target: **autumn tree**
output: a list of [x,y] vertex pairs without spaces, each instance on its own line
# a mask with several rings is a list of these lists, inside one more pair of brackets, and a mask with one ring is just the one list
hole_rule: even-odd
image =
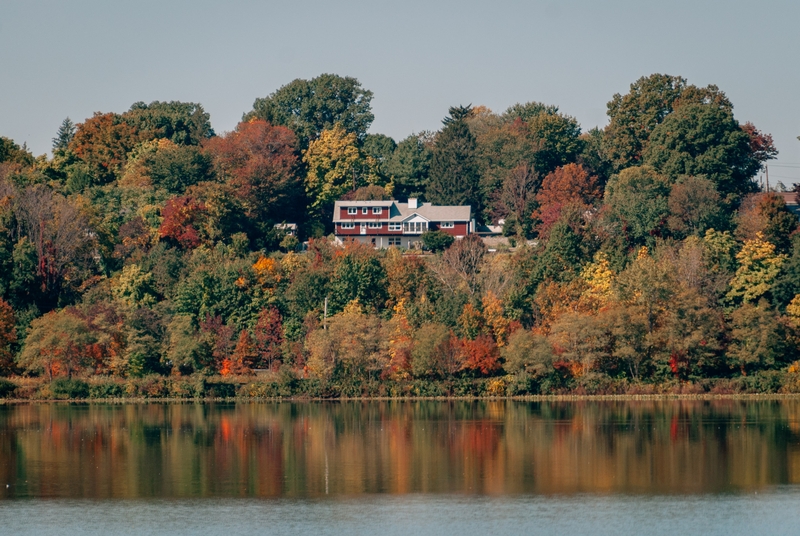
[[122,116],[112,113],[103,114],[97,111],[94,116],[77,125],[75,134],[68,146],[69,150],[89,166],[94,180],[101,184],[107,183],[118,177],[127,159],[127,155],[141,139],[139,131],[124,120]]
[[591,176],[585,168],[578,164],[567,164],[547,175],[542,182],[542,186],[536,195],[537,207],[532,217],[539,221],[537,228],[539,235],[546,238],[550,229],[561,216],[564,207],[571,204],[576,205],[583,211],[587,210],[602,196],[602,192],[597,183],[597,177]]
[[273,306],[262,310],[259,314],[258,319],[253,329],[253,337],[255,344],[257,358],[254,364],[254,368],[261,368],[272,370],[275,363],[279,363],[282,356],[283,332],[281,315],[277,308]]
[[297,152],[297,141],[295,135],[285,127],[273,126],[261,119],[238,124],[236,130],[221,137],[214,137],[204,145],[214,160],[214,166],[218,178],[229,183],[242,204],[248,218],[271,228],[273,223],[285,221],[296,221],[302,192],[302,181],[298,174],[300,161]]
[[762,297],[769,293],[776,281],[787,258],[786,254],[777,254],[774,244],[765,241],[760,233],[755,239],[746,240],[741,250],[736,256],[739,266],[730,283],[730,289],[727,295],[728,299],[735,302],[756,302]]
[[18,365],[29,372],[35,373],[44,372],[51,381],[54,376],[64,375],[70,377],[84,369],[91,364],[88,348],[96,339],[88,323],[72,310],[63,308],[63,310],[51,312],[32,321],[25,342],[23,350],[18,359]]
[[347,192],[377,181],[378,177],[370,172],[363,154],[358,145],[356,134],[347,132],[342,126],[337,124],[330,129],[322,131],[319,137],[311,142],[303,157],[308,170],[305,180],[305,188],[310,204],[310,210],[317,215],[327,214],[335,201],[339,199]]
[[10,374],[14,368],[14,354],[13,347],[17,341],[16,319],[13,309],[7,302],[0,298],[0,375],[5,376]]
[[673,233],[684,236],[689,235],[701,236],[709,229],[723,230],[728,226],[723,213],[720,196],[711,180],[700,177],[689,176],[680,178],[671,189],[668,200],[669,215],[668,224]]

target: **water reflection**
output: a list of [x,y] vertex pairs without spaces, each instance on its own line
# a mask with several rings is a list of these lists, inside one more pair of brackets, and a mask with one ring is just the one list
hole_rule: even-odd
[[454,493],[495,495],[600,493],[657,494],[740,492],[800,482],[800,401],[724,401],[526,403],[505,401],[452,401],[265,404],[29,405],[0,407],[0,495],[4,497],[137,498],[144,497],[309,497],[369,494]]

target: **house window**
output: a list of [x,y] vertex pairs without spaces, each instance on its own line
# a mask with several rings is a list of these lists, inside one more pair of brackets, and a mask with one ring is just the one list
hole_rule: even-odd
[[348,207],[347,210],[348,215],[356,215],[358,211],[356,207]]
[[354,229],[355,227],[355,223],[351,222],[347,223],[341,223],[341,229]]
[[382,214],[382,207],[373,207],[372,209],[372,213],[375,214]]
[[451,222],[441,222],[440,227],[443,228],[450,229],[454,228],[454,222],[450,221]]
[[397,246],[397,247],[401,246],[401,238],[399,237],[389,237],[388,240],[388,245],[391,246]]
[[391,231],[401,231],[402,229],[402,224],[400,223],[389,223],[388,226],[388,230]]
[[382,228],[382,223],[380,222],[369,222],[368,225],[368,227],[374,229],[378,229]]
[[363,207],[365,208],[362,208],[362,214],[366,215],[367,213],[368,215],[369,209],[367,207]]

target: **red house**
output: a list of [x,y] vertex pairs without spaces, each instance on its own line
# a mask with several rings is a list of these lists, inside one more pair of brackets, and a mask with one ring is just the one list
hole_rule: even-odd
[[335,227],[335,235],[338,240],[349,238],[381,248],[393,246],[409,248],[416,247],[422,233],[427,231],[440,230],[452,235],[456,238],[461,238],[474,232],[470,206],[435,206],[430,203],[418,203],[418,199],[409,199],[406,204],[394,200],[386,201],[339,201],[335,203],[333,220]]

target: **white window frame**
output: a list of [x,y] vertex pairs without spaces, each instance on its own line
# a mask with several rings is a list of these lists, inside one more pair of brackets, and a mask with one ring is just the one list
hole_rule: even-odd
[[381,229],[382,227],[382,223],[380,222],[369,222],[368,224],[368,228],[373,229]]
[[390,247],[393,246],[398,247],[402,245],[402,241],[400,236],[392,236],[388,238],[388,244]]
[[341,225],[341,229],[355,229],[355,223],[353,222],[343,222],[339,225]]
[[348,215],[355,215],[358,213],[358,209],[355,207],[348,207],[347,210]]
[[388,223],[388,230],[391,231],[402,231],[402,223],[390,223],[392,222]]
[[382,207],[373,207],[372,210],[372,214],[377,215],[382,214]]
[[362,214],[366,215],[367,213],[368,215],[369,209],[368,207],[364,207],[363,209],[362,207]]
[[445,229],[453,229],[454,227],[454,222],[450,221],[446,221],[448,222],[441,222],[440,224],[440,228]]

